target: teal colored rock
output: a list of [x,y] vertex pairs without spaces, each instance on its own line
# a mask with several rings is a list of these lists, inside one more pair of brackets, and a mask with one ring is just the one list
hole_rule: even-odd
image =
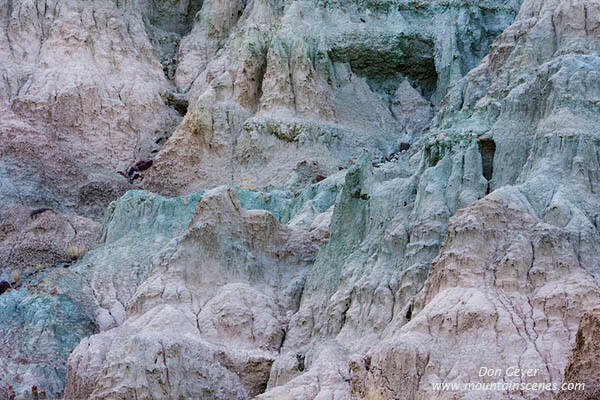
[[98,331],[94,317],[88,313],[67,294],[49,294],[50,289],[46,286],[41,293],[37,294],[37,286],[31,289],[23,288],[7,292],[0,296],[0,335],[2,346],[0,364],[3,372],[0,378],[0,387],[5,388],[12,386],[12,391],[0,391],[8,398],[12,395],[30,392],[32,385],[36,386],[50,397],[60,397],[66,377],[66,359],[74,347],[84,338]]
[[[58,396],[63,389],[66,375],[66,358],[83,337],[120,325],[124,321],[128,301],[151,272],[153,257],[176,244],[191,222],[197,205],[205,191],[174,198],[168,198],[142,190],[131,190],[106,208],[100,243],[71,265],[67,262],[59,263],[39,273],[23,277],[22,287],[0,295],[0,320],[11,322],[0,326],[0,332],[5,348],[11,350],[0,354],[0,362],[6,365],[6,378],[0,378],[0,387],[12,386],[15,393],[26,393],[33,384],[50,396]],[[267,192],[253,191],[236,187],[232,188],[242,208],[249,210],[267,210],[280,222],[285,223],[309,204],[320,212],[326,211],[335,201],[339,188],[339,177],[335,176],[312,185],[297,194],[279,191]],[[14,381],[16,375],[22,375],[21,383]]]
[[0,365],[4,366],[5,373],[0,378],[0,388],[11,386],[18,396],[28,393],[33,385],[51,397],[59,397],[64,387],[66,376],[66,358],[82,338],[117,325],[123,321],[126,303],[150,271],[152,258],[172,240],[181,235],[191,221],[197,203],[202,193],[170,199],[147,192],[137,190],[128,192],[110,204],[106,211],[100,244],[89,251],[73,264],[63,262],[31,276],[23,276],[20,289],[6,292],[0,296],[0,320],[7,321],[0,326],[0,334],[5,352],[0,352]]

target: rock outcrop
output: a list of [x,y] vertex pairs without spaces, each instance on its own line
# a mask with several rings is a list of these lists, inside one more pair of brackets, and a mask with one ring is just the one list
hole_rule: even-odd
[[7,281],[10,275],[23,275],[41,270],[60,262],[69,262],[95,247],[100,237],[100,231],[98,223],[83,217],[62,214],[54,210],[47,208],[30,209],[22,206],[14,205],[3,212],[4,215],[0,222],[0,278],[4,277]]
[[[369,395],[381,398],[396,398],[402,392],[415,399],[447,395],[456,398],[497,398],[500,392],[464,390],[442,393],[434,384],[445,383],[492,382],[501,378],[478,377],[479,366],[504,369],[511,365],[539,370],[537,377],[543,383],[561,384],[571,344],[575,339],[579,317],[598,303],[598,261],[597,196],[598,174],[596,101],[600,92],[596,84],[588,85],[586,75],[596,75],[598,35],[590,35],[589,26],[597,26],[598,14],[594,3],[552,2],[529,2],[525,1],[516,20],[491,47],[490,55],[451,90],[436,118],[434,132],[450,139],[458,135],[475,134],[493,146],[492,175],[489,184],[490,195],[474,205],[458,212],[447,231],[445,243],[429,274],[424,289],[411,309],[411,322],[403,326],[401,322],[390,325],[383,341],[368,352],[368,367],[359,361],[354,366],[359,377],[353,385],[355,396]],[[553,398],[557,389],[541,391],[500,391],[502,398]],[[485,151],[489,146],[479,146],[485,161]],[[514,382],[517,378],[503,378],[505,382]]]
[[180,90],[188,90],[189,112],[156,158],[155,166],[147,177],[146,188],[173,195],[191,192],[210,185],[228,183],[263,186],[284,186],[296,165],[305,160],[316,163],[326,175],[336,171],[366,147],[373,156],[383,157],[397,151],[400,142],[414,142],[428,128],[434,111],[450,86],[478,63],[495,37],[509,24],[517,10],[518,3],[491,2],[475,7],[459,2],[411,2],[300,1],[286,2],[255,1],[247,3],[234,0],[226,2],[206,1],[198,15],[198,22],[181,44],[175,82]]
[[3,13],[0,31],[0,75],[0,131],[3,139],[0,145],[1,158],[0,199],[5,202],[37,207],[45,206],[99,218],[108,204],[127,190],[128,184],[116,175],[117,170],[137,158],[145,157],[152,151],[155,139],[172,131],[180,119],[179,114],[162,99],[172,88],[164,74],[161,65],[148,36],[144,17],[151,5],[142,3],[131,7],[108,1],[90,3],[79,1],[21,1],[5,0],[0,3]]
[[[413,318],[403,326],[401,321],[389,325],[383,341],[368,352],[369,368],[362,362],[356,368],[362,368],[364,381],[355,383],[357,396],[370,394],[384,398],[397,398],[400,393],[410,393],[409,398],[425,398],[440,394],[435,385],[443,382],[463,384],[468,383],[560,383],[570,349],[577,332],[580,315],[600,302],[600,288],[596,282],[590,280],[585,265],[578,260],[595,259],[596,254],[586,252],[572,242],[581,233],[571,236],[568,228],[561,228],[536,218],[533,209],[521,193],[512,189],[499,189],[473,205],[457,212],[450,220],[442,250],[434,262],[424,289],[413,307]],[[515,390],[476,391],[462,387],[450,394],[463,399],[527,398],[536,399],[555,397],[552,390],[540,392]],[[481,368],[508,370],[512,368],[536,370],[535,376],[480,376]],[[597,243],[597,232],[587,229],[587,236],[581,236],[582,242]]]
[[69,358],[69,375],[65,398],[90,398],[95,399],[143,397],[225,398],[238,399],[251,397],[263,391],[273,362],[284,338],[287,320],[296,310],[305,277],[317,251],[317,240],[308,232],[283,226],[267,210],[244,210],[231,188],[217,188],[203,194],[186,231],[179,240],[155,259],[151,274],[137,290],[128,303],[126,319],[119,327],[91,337],[80,344]]
[[[69,354],[80,341],[91,334],[111,328],[123,322],[126,303],[148,274],[152,256],[183,231],[191,219],[199,195],[192,195],[181,199],[167,200],[155,195],[132,191],[109,206],[100,241],[96,247],[90,246],[77,254],[78,260],[64,260],[64,250],[59,248],[61,258],[54,264],[22,270],[19,280],[11,290],[0,295],[0,312],[5,323],[1,328],[3,344],[0,354],[0,366],[3,372],[0,381],[0,392],[20,398],[31,396],[32,385],[50,398],[61,397],[67,372],[66,361]],[[68,240],[72,234],[70,220],[82,239],[86,237],[85,226],[97,227],[95,223],[88,221],[87,225],[75,224],[83,218],[64,217],[49,210],[34,217],[34,221],[27,224],[9,225],[15,218],[30,219],[30,213],[18,208],[5,221],[5,226],[12,226],[15,231],[8,238],[20,237],[15,246],[15,252],[28,257],[24,265],[38,258],[52,261],[54,248],[61,245],[62,235],[66,232]]]
[[[290,399],[595,399],[598,395],[597,329],[600,300],[600,199],[600,134],[600,8],[596,0],[452,1],[360,0],[194,0],[109,2],[3,0],[0,29],[0,197],[8,207],[0,213],[0,321],[0,398],[111,399],[115,398]],[[560,390],[562,383],[586,383],[583,390]],[[550,385],[539,390],[524,389],[527,383]]]
[[[600,397],[600,377],[597,371],[599,346],[598,348],[600,328],[599,310],[596,308],[585,313],[582,317],[574,346],[567,365],[565,369],[563,384],[572,385],[573,390],[568,390],[569,386],[557,396],[558,400],[578,399],[586,400]],[[584,389],[574,390],[582,385]]]

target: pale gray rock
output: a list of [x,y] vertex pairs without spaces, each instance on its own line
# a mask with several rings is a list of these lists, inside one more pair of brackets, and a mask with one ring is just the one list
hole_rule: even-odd
[[[368,164],[346,175],[346,185],[354,184],[350,203],[342,196],[335,206],[328,245],[319,255],[306,286],[298,313],[293,317],[283,348],[292,355],[301,349],[312,355],[323,342],[342,346],[344,354],[351,354],[352,382],[337,381],[357,398],[429,398],[437,394],[432,383],[482,381],[477,375],[479,367],[497,364],[499,368],[529,363],[540,371],[541,380],[560,384],[581,313],[598,305],[598,244],[596,187],[599,167],[596,152],[598,113],[594,112],[598,89],[593,82],[583,85],[583,76],[595,76],[597,65],[597,36],[585,40],[588,23],[595,20],[595,13],[567,13],[573,7],[596,9],[592,6],[557,2],[525,2],[516,21],[493,44],[489,55],[450,90],[431,126],[429,138],[418,141],[400,161],[397,169],[384,165],[370,173]],[[260,398],[304,398],[293,394],[307,383],[311,370],[264,394]],[[446,394],[458,398],[496,398],[494,393],[463,391]],[[454,243],[454,226],[445,234],[448,219],[462,208],[455,222],[466,224]],[[291,374],[290,364],[275,362],[272,376]],[[503,392],[505,398],[538,398],[539,393]],[[485,239],[486,249],[476,247],[488,230],[500,236]],[[431,272],[427,272],[446,234],[446,242]],[[490,199],[465,208],[491,191]],[[449,275],[439,283],[438,267]],[[402,179],[414,182],[403,192]],[[478,206],[491,208],[479,217]],[[548,390],[541,398],[552,398],[555,394]],[[386,212],[399,215],[382,219]],[[318,391],[307,398],[320,398]],[[498,217],[503,225],[493,225]]]
[[[580,317],[584,311],[597,305],[600,300],[600,287],[594,279],[590,280],[587,267],[579,263],[578,258],[593,257],[597,266],[597,255],[582,253],[582,248],[573,244],[569,228],[558,228],[539,219],[523,195],[515,189],[502,188],[471,206],[459,211],[451,218],[442,250],[434,262],[423,291],[413,307],[414,318],[404,326],[401,320],[390,324],[382,342],[374,346],[367,354],[369,365],[362,382],[357,382],[355,396],[370,395],[386,399],[401,396],[424,398],[438,393],[433,385],[437,383],[503,383],[540,382],[560,385],[569,352],[576,335]],[[506,390],[481,392],[462,388],[447,394],[463,399],[494,399],[498,397],[520,399],[551,399],[554,395],[552,390],[542,392]],[[514,367],[536,370],[536,375],[531,377],[507,376]],[[582,241],[599,242],[597,230],[586,229]],[[502,370],[501,376],[487,377],[479,375],[482,367]]]
[[108,203],[123,194],[129,185],[115,173],[134,161],[148,158],[155,139],[166,131],[170,133],[179,120],[179,115],[165,103],[161,95],[172,90],[147,34],[141,6],[123,7],[112,1],[83,2],[79,1],[17,1],[7,0],[0,3],[3,14],[0,35],[3,39],[0,44],[0,129],[3,138],[0,163],[3,173],[0,183],[2,201],[31,206],[49,206],[62,211],[69,210],[99,218]]
[[258,187],[285,187],[300,162],[317,162],[326,176],[334,173],[366,148],[373,157],[386,157],[398,150],[400,142],[416,142],[429,125],[432,114],[449,87],[478,63],[495,37],[511,22],[519,3],[488,3],[476,6],[451,2],[424,3],[400,1],[386,3],[345,1],[254,1],[246,3],[234,0],[227,2],[205,2],[192,31],[182,42],[179,51],[180,66],[174,79],[180,91],[187,91],[191,109],[188,115],[156,157],[154,166],[147,176],[144,187],[161,193],[175,195],[199,190],[207,186],[230,183]]
[[290,314],[295,312],[306,275],[317,251],[317,239],[309,232],[279,224],[270,212],[263,210],[244,210],[232,189],[220,187],[204,193],[197,204],[193,218],[185,232],[176,242],[155,257],[151,274],[138,288],[127,304],[125,320],[117,327],[94,336],[75,349],[68,363],[70,369],[65,398],[77,398],[82,392],[93,399],[112,398],[116,396],[175,396],[223,399],[247,398],[263,392],[272,366],[285,336],[285,327]]
[[421,135],[429,126],[433,115],[433,106],[425,99],[421,95],[416,89],[412,87],[409,81],[405,80],[398,87],[392,99],[392,112],[400,124],[404,127],[405,131],[404,142],[410,142]]
[[[0,24],[0,101],[0,200],[34,207],[45,206],[98,218],[110,202],[132,185],[115,173],[135,161],[153,159],[153,165],[133,184],[161,193],[131,191],[107,207],[99,245],[65,268],[59,265],[28,277],[21,288],[0,294],[3,348],[0,352],[0,397],[33,398],[32,385],[47,396],[70,398],[343,399],[428,399],[439,396],[457,399],[552,399],[556,393],[455,391],[441,394],[433,383],[491,382],[477,373],[482,366],[504,369],[514,365],[538,370],[537,379],[558,384],[569,378],[595,382],[588,366],[593,349],[593,309],[600,304],[598,214],[599,39],[600,11],[596,0],[532,0],[503,2],[306,0],[85,2],[5,2],[7,24]],[[64,223],[81,217],[61,215],[45,233],[35,232],[48,258],[68,239]],[[24,264],[8,254],[4,259],[16,270]],[[36,231],[40,224],[28,221],[23,231]],[[19,240],[7,234],[6,249]],[[57,244],[43,244],[56,231]]]

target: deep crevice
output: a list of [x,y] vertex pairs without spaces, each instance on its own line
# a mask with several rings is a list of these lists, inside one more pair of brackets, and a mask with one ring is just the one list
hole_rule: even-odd
[[172,91],[165,94],[164,98],[167,105],[175,109],[182,117],[186,115],[188,108],[189,104],[187,99],[184,94],[178,92]]
[[192,30],[195,17],[202,7],[204,0],[169,0],[165,1],[151,1],[147,3],[147,8],[143,11],[144,17],[144,22],[148,36],[153,46],[159,57],[165,75],[170,81],[174,78],[177,65],[177,52],[182,38]]
[[[493,164],[495,152],[496,148],[495,143],[492,139],[486,138],[480,138],[478,141],[478,145],[482,160],[482,174],[488,182],[491,181],[493,174]],[[488,185],[488,193],[489,191],[489,183]]]
[[438,75],[436,70],[434,58],[434,45],[432,41],[418,36],[398,35],[399,36],[386,38],[389,43],[383,44],[380,49],[374,50],[372,44],[362,43],[352,43],[346,46],[335,47],[328,52],[329,58],[334,62],[348,63],[355,74],[366,78],[371,90],[382,94],[393,95],[399,84],[406,79],[428,100],[436,89]]

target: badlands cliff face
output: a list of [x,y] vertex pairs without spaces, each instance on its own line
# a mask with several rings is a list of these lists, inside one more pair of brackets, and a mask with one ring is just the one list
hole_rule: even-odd
[[[600,322],[600,3],[596,0],[457,1],[453,0],[176,0],[160,1],[0,0],[0,341],[0,398],[5,399],[386,399],[588,399],[600,397]],[[474,390],[463,385],[499,382],[513,384],[536,382],[553,385],[555,390]],[[535,375],[479,376],[482,368],[535,370]],[[558,391],[564,382],[585,382],[585,390]],[[442,391],[440,383],[458,384]]]

